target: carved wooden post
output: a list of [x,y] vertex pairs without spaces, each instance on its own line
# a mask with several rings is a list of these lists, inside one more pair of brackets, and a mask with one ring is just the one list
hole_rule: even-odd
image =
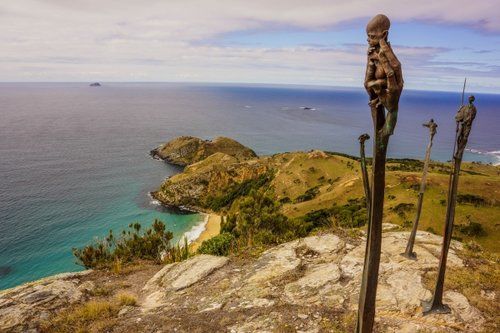
[[[366,165],[365,148],[365,141],[371,137],[366,133],[361,135],[358,139],[360,143],[360,160],[362,177],[365,195],[366,206],[367,212],[367,230],[371,230],[370,229],[371,218],[370,220],[371,213],[371,193],[370,186],[367,169]],[[368,255],[368,241],[365,247],[364,266],[366,266]]]
[[416,255],[413,251],[414,244],[421,212],[422,208],[423,200],[424,193],[426,188],[426,181],[432,145],[433,143],[433,138],[436,132],[437,125],[432,118],[428,123],[422,125],[429,128],[430,139],[427,147],[426,152],[421,183],[418,200],[416,215],[413,226],[407,245],[405,252],[402,255],[410,259],[416,259]]
[[455,118],[457,123],[457,137],[453,157],[453,171],[450,177],[446,216],[444,229],[443,242],[436,285],[432,299],[428,302],[423,302],[423,306],[424,314],[435,313],[450,313],[451,309],[442,302],[447,258],[452,236],[456,203],[458,183],[461,163],[472,125],[476,115],[477,111],[473,103],[475,99],[474,96],[469,96],[469,105],[463,105],[459,110]]
[[387,147],[390,135],[392,135],[396,125],[399,100],[403,87],[403,82],[400,62],[394,54],[387,39],[390,26],[390,21],[386,16],[381,14],[374,17],[368,24],[366,28],[369,46],[365,82],[365,87],[370,97],[370,106],[374,127],[374,141],[372,170],[371,209],[367,235],[367,243],[359,301],[358,318],[355,332],[368,333],[372,332],[374,323],[376,294],[381,250],[382,224],[385,186],[385,170]]
[[366,207],[368,214],[368,223],[370,219],[371,196],[370,187],[367,169],[366,163],[365,150],[365,141],[370,139],[370,136],[366,133],[361,135],[358,139],[360,143],[360,161],[362,177],[365,195]]

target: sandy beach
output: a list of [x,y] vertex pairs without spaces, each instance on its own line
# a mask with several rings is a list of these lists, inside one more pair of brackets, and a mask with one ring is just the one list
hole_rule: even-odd
[[190,244],[190,251],[195,252],[199,247],[203,241],[212,238],[220,233],[221,223],[221,216],[214,214],[208,214],[208,220],[206,224],[205,228],[198,238]]

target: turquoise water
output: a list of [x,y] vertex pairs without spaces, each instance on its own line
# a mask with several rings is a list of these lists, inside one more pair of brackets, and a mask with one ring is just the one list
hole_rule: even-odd
[[[363,90],[342,90],[330,88],[300,87],[164,84],[129,84],[105,83],[99,88],[91,88],[85,83],[33,84],[13,84],[1,83],[0,91],[0,289],[61,272],[79,270],[71,253],[71,248],[84,246],[96,236],[105,236],[109,229],[120,230],[135,220],[149,225],[155,217],[162,219],[178,238],[201,223],[203,216],[196,214],[180,215],[163,209],[151,202],[147,192],[156,189],[165,178],[181,170],[150,158],[147,152],[161,143],[181,135],[190,135],[209,138],[221,135],[232,137],[253,148],[259,155],[286,151],[320,149],[358,154],[357,137],[364,132],[371,133],[371,120],[367,106],[367,97]],[[431,158],[444,161],[450,159],[454,130],[453,118],[460,100],[460,94],[413,91],[404,91],[401,100],[398,124],[389,148],[389,157],[423,158],[428,134],[420,124],[433,117],[439,125]],[[500,162],[499,95],[476,95],[478,113],[471,135],[466,159],[495,163]],[[303,110],[304,105],[315,110]]]

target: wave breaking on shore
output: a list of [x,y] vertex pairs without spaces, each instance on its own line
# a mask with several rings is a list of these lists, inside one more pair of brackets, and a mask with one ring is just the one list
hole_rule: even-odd
[[476,149],[470,148],[472,149],[466,148],[466,152],[467,151],[470,153],[480,155],[485,155],[492,159],[492,161],[491,163],[495,166],[499,166],[500,164],[500,150],[492,151],[484,151]]
[[188,244],[190,244],[197,240],[206,229],[207,224],[210,216],[209,214],[202,214],[204,215],[204,219],[199,223],[193,226],[189,231],[185,232],[181,238],[181,243],[186,237]]

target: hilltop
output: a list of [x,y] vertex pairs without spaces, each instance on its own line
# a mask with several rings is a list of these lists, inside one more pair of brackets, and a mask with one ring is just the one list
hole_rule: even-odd
[[[315,213],[335,221],[333,206],[344,206],[352,211],[352,220],[365,215],[363,204],[364,196],[359,164],[356,157],[318,150],[307,152],[290,152],[241,160],[223,152],[217,152],[202,160],[188,165],[183,172],[166,180],[157,191],[151,194],[165,205],[189,207],[196,210],[217,212],[224,215],[238,209],[237,201],[252,189],[260,189],[272,195],[275,200],[281,203],[281,212],[289,218],[296,219]],[[460,181],[455,223],[457,227],[455,238],[464,241],[475,241],[491,252],[499,253],[500,222],[500,167],[475,163],[463,163]],[[387,164],[384,221],[409,228],[414,218],[423,165],[423,161],[408,159],[390,159]],[[430,163],[427,186],[419,228],[437,234],[441,234],[444,222],[450,168],[450,164],[434,161]]]
[[198,162],[217,152],[231,156],[238,160],[243,160],[257,157],[254,151],[244,146],[235,140],[225,137],[218,137],[213,140],[204,140],[194,137],[186,136],[182,136],[161,145],[151,151],[151,155],[176,165],[183,166]]

